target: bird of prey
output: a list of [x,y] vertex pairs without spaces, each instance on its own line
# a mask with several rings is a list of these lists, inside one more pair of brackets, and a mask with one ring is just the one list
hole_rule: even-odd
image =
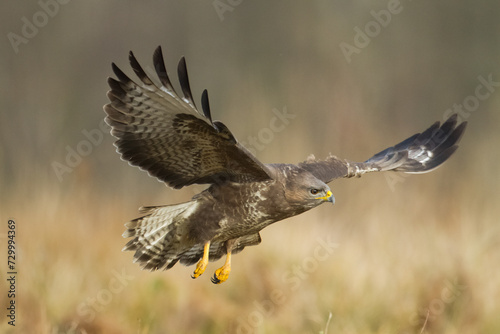
[[111,127],[111,134],[117,138],[115,145],[122,159],[146,171],[152,176],[176,189],[195,184],[208,184],[208,188],[184,203],[140,208],[143,216],[127,223],[123,237],[132,237],[123,250],[135,251],[134,262],[139,262],[142,268],[150,270],[169,269],[179,262],[185,265],[197,264],[192,277],[196,278],[204,272],[209,261],[214,261],[226,255],[225,265],[215,271],[212,282],[218,284],[227,280],[231,267],[231,256],[249,246],[261,243],[260,231],[270,224],[302,213],[325,203],[335,203],[333,193],[327,184],[338,178],[359,177],[368,172],[387,171],[410,173],[427,173],[438,167],[454,153],[466,127],[466,122],[458,123],[456,114],[451,116],[442,124],[436,122],[426,130],[376,154],[364,162],[351,162],[331,155],[321,161],[312,156],[297,164],[274,163],[265,165],[243,147],[222,122],[212,120],[207,91],[203,91],[201,98],[201,109],[195,105],[188,78],[185,59],[181,58],[177,68],[182,95],[176,92],[167,74],[161,48],[157,47],[152,58],[158,80],[157,84],[145,72],[131,51],[129,55],[130,65],[140,81],[133,81],[113,63],[112,68],[117,78],[107,78],[110,89],[107,94],[110,103],[105,105],[106,121]]

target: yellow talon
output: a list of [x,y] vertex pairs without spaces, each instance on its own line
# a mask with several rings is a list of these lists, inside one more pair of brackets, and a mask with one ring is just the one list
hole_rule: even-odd
[[191,276],[193,279],[198,277],[203,274],[207,266],[209,258],[210,241],[208,241],[204,246],[204,251],[202,259],[197,263],[197,266],[192,276]]
[[216,284],[220,284],[224,282],[228,279],[230,271],[231,271],[231,252],[228,252],[227,255],[225,264],[220,268],[216,270],[213,278],[211,279],[212,283]]

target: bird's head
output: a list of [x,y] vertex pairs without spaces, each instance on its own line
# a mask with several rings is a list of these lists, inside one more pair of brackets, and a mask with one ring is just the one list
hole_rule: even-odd
[[300,170],[290,175],[287,179],[285,190],[285,196],[288,202],[292,205],[300,205],[309,208],[313,208],[325,202],[335,203],[335,199],[328,185],[323,182],[310,173],[304,170]]

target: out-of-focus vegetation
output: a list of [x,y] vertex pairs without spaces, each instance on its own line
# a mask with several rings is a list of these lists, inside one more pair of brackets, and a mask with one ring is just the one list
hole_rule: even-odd
[[[1,332],[12,333],[342,333],[420,333],[425,324],[426,333],[500,333],[500,253],[499,202],[500,84],[500,1],[315,1],[291,3],[286,1],[211,1],[183,2],[93,1],[61,3],[45,0],[38,2],[2,2],[0,74],[0,209],[2,225],[0,300],[3,311],[8,304],[6,279],[6,224],[8,217],[17,221],[17,327],[9,326],[2,311]],[[331,185],[337,202],[270,227],[262,232],[263,243],[234,256],[230,280],[217,287],[208,278],[221,263],[211,263],[206,274],[194,281],[189,277],[193,269],[178,265],[166,272],[142,272],[132,261],[132,253],[121,253],[123,223],[138,216],[137,207],[185,201],[203,187],[173,191],[120,160],[112,145],[113,140],[101,124],[112,60],[130,74],[126,53],[131,49],[146,68],[157,45],[162,45],[171,79],[176,82],[176,63],[182,54],[186,57],[194,95],[208,87],[214,118],[224,121],[240,141],[248,143],[271,123],[274,109],[293,115],[283,129],[254,148],[263,162],[298,162],[312,153],[319,157],[332,153],[358,162],[443,118],[450,109],[465,104],[461,118],[470,122],[458,152],[441,168],[431,174],[402,177],[392,174],[368,175],[359,180],[339,180]],[[360,47],[347,58],[340,45],[356,45]],[[369,42],[356,34],[369,29]]]

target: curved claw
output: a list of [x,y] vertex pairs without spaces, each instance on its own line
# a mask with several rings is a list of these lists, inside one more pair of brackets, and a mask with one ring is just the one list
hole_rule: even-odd
[[214,284],[218,284],[223,283],[216,277],[215,273],[214,275],[211,279],[211,282]]
[[202,259],[197,265],[197,267],[191,276],[191,278],[195,279],[196,278],[200,276],[205,270],[207,266],[207,260],[206,262]]
[[[215,271],[214,275],[211,279],[212,283],[216,284],[220,284],[224,282],[228,279],[231,269],[230,261],[229,259],[223,266]],[[230,260],[230,256],[229,257]]]

